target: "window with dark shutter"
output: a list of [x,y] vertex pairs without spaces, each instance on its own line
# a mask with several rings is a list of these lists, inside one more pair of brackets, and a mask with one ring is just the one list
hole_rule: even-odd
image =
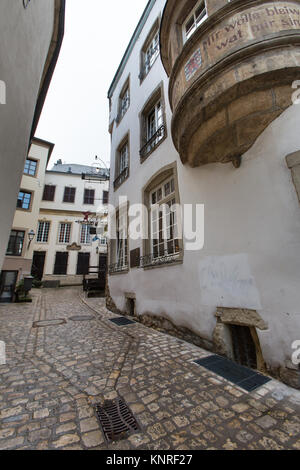
[[107,191],[103,191],[103,204],[108,204],[109,192]]
[[43,198],[44,201],[54,201],[55,192],[55,188],[57,187],[50,185],[45,185],[44,189]]
[[64,202],[70,203],[74,203],[75,201],[75,196],[76,188],[70,187],[65,187],[63,201]]
[[85,189],[84,192],[84,204],[94,204],[95,196],[95,190],[93,189]]

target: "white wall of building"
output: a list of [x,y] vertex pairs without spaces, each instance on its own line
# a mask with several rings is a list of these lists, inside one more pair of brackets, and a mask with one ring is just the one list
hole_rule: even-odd
[[1,0],[0,11],[0,42],[1,46],[0,63],[0,81],[5,83],[6,93],[6,104],[0,104],[0,160],[1,164],[0,189],[0,265],[2,267],[3,260],[14,215],[16,202],[29,143],[32,124],[44,69],[52,37],[54,25],[55,0],[32,0],[25,10],[22,1]]
[[[127,195],[130,205],[142,201],[142,188],[157,171],[170,163],[177,162],[179,191],[181,204],[205,204],[205,244],[201,251],[184,251],[183,264],[148,270],[130,269],[128,273],[109,276],[110,293],[118,309],[125,310],[125,293],[131,292],[136,294],[136,309],[138,314],[152,313],[170,318],[176,324],[190,328],[204,338],[211,340],[216,321],[215,314],[217,307],[247,308],[257,310],[270,329],[263,331],[257,330],[265,361],[274,368],[290,358],[292,342],[300,338],[300,208],[295,189],[285,159],[286,155],[300,149],[300,106],[294,105],[288,109],[266,129],[253,146],[243,157],[241,168],[236,169],[230,164],[211,164],[197,168],[183,166],[171,140],[171,114],[168,98],[168,80],[159,57],[141,85],[139,78],[140,52],[151,28],[163,9],[165,0],[157,0],[142,32],[136,43],[112,97],[111,122],[117,116],[119,95],[125,82],[130,74],[130,107],[118,126],[114,124],[112,136],[110,203],[118,206],[119,195]],[[139,114],[148,98],[163,79],[164,85],[168,137],[141,165],[139,156],[140,144],[140,131]],[[116,148],[130,129],[130,178],[114,193],[113,186]],[[129,251],[140,246],[143,255],[142,241],[129,241]]]
[[[42,200],[40,207],[39,221],[50,221],[50,229],[48,243],[39,243],[35,240],[34,251],[46,251],[44,274],[43,279],[59,279],[68,283],[76,281],[77,263],[79,251],[74,251],[67,248],[74,243],[80,247],[80,253],[90,253],[90,266],[98,266],[100,253],[107,253],[107,246],[101,244],[99,240],[93,241],[94,235],[91,235],[91,239],[90,243],[86,244],[81,243],[81,226],[77,221],[82,221],[84,217],[83,213],[88,211],[94,214],[97,214],[99,225],[105,226],[107,224],[106,207],[103,203],[103,191],[108,191],[108,181],[90,182],[82,180],[81,174],[60,173],[55,171],[47,171],[45,179],[45,185],[53,185],[56,187],[55,192],[55,197],[53,202]],[[63,276],[54,275],[54,269],[56,252],[69,252],[68,260],[67,275]],[[59,243],[59,229],[61,223],[72,223],[71,228],[70,241],[67,243]],[[64,191],[65,187],[71,187],[76,188],[75,199],[75,203],[67,203],[63,202]],[[95,189],[95,199],[94,204],[84,204],[84,189]],[[79,281],[83,280],[81,276]]]

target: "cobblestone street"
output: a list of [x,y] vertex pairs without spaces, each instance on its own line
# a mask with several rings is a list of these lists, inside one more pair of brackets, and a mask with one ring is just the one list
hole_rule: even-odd
[[[126,449],[153,450],[176,449],[300,449],[300,393],[274,380],[252,393],[248,393],[191,361],[211,354],[197,347],[138,324],[119,327],[108,320],[115,315],[105,309],[105,299],[82,299],[82,290],[74,288],[56,290],[35,290],[33,304],[12,304],[0,306],[0,340],[6,341],[7,363],[0,367],[0,449]],[[127,439],[116,443],[106,444],[95,413],[94,403],[121,396],[129,406],[140,424],[141,430]],[[34,321],[64,319],[62,324],[33,328]],[[85,321],[71,320],[76,315],[86,315],[92,318]]]

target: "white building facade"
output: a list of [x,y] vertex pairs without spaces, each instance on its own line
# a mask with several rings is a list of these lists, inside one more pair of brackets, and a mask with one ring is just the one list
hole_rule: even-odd
[[[88,268],[93,267],[92,273],[97,274],[99,268],[105,271],[107,251],[107,241],[106,236],[107,224],[108,184],[108,170],[102,170],[98,172],[92,167],[73,164],[64,164],[59,160],[54,166],[52,170],[46,172],[42,198],[35,238],[32,274],[39,279],[45,281],[55,281],[60,285],[82,285],[83,275],[88,274]],[[82,179],[82,174],[86,174],[86,179]]]
[[0,268],[3,263],[15,210],[15,202],[17,198],[24,166],[31,140],[33,138],[60,50],[64,31],[65,0],[43,0],[19,1],[2,0],[0,7],[0,42],[1,46],[0,63],[0,152],[1,164],[0,187]]
[[[110,110],[111,156],[110,204],[116,208],[115,222],[116,236],[110,241],[108,285],[111,305],[119,311],[128,313],[130,309],[128,300],[133,301],[135,314],[166,318],[179,327],[187,328],[200,338],[204,347],[261,370],[268,370],[297,387],[299,380],[298,365],[292,362],[295,341],[300,340],[300,209],[297,191],[296,159],[287,165],[286,157],[300,150],[300,107],[292,105],[278,113],[243,154],[241,165],[215,162],[199,166],[184,165],[172,140],[172,114],[169,98],[169,79],[162,64],[159,48],[159,32],[166,0],[151,0],[148,4],[133,36],[109,90]],[[195,213],[198,204],[200,221],[204,205],[204,226],[197,226],[200,243],[204,229],[204,245],[192,248],[185,230],[182,237],[177,231],[179,220],[171,208],[176,204],[191,204]],[[193,28],[206,27],[207,12],[214,1],[192,2],[183,12],[184,42],[192,41]],[[130,209],[136,204],[144,204],[146,211],[143,217],[144,235],[136,240],[131,236],[130,225],[133,218]],[[238,0],[229,4],[222,2],[226,12],[244,3]],[[255,351],[253,361],[242,348],[246,344]],[[222,13],[211,12],[216,21]],[[126,196],[128,203],[120,202],[120,196]],[[164,213],[163,204],[169,208]],[[243,354],[247,359],[239,360]]]

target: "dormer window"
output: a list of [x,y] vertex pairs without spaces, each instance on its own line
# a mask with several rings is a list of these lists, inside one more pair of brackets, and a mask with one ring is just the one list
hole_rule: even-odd
[[198,1],[195,7],[185,22],[183,26],[183,39],[185,43],[194,33],[197,29],[207,18],[208,17],[204,0],[199,0],[201,1]]

